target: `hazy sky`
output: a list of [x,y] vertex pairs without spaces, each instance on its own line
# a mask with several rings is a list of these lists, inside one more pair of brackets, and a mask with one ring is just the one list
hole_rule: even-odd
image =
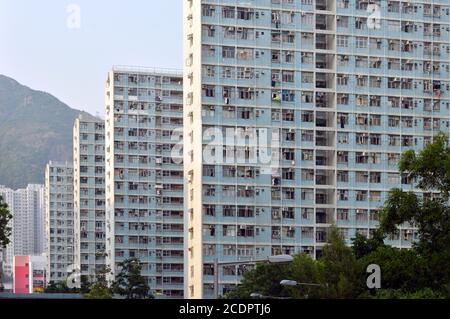
[[104,114],[104,85],[108,70],[114,65],[125,65],[170,68],[182,68],[182,0],[0,0],[0,73],[11,77],[32,88],[49,92],[73,108],[85,110],[93,114]]

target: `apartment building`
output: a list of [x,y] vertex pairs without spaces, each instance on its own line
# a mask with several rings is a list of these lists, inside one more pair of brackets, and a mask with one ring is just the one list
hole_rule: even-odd
[[106,178],[106,238],[107,264],[112,270],[111,281],[120,270],[119,263],[134,256],[142,262],[142,275],[147,278],[152,292],[156,297],[178,298],[183,296],[184,289],[183,280],[183,180],[182,153],[171,154],[177,142],[176,138],[182,133],[183,104],[182,83],[182,73],[177,71],[160,70],[132,67],[115,67],[108,75],[106,86],[105,160]]
[[65,163],[49,162],[46,167],[45,176],[45,189],[46,231],[46,238],[47,272],[47,278],[49,282],[56,282],[65,281],[76,269],[74,262],[74,221],[73,190],[74,186],[73,177],[73,163]]
[[10,243],[6,248],[3,255],[4,260],[3,264],[4,272],[7,277],[11,277],[13,268],[13,257],[20,255],[38,255],[44,253],[44,201],[43,197],[44,191],[44,185],[30,184],[26,188],[15,190],[0,185],[0,194],[8,205],[10,211],[13,217],[10,222],[10,226],[12,230],[12,234],[10,238]]
[[43,293],[46,286],[47,278],[46,280],[47,258],[41,254],[40,256],[15,256],[13,264],[14,264],[13,292],[16,294],[24,294]]
[[83,279],[90,279],[94,276],[101,275],[105,268],[105,172],[104,121],[81,115],[75,120],[73,134],[73,147],[74,161],[73,165],[74,199],[74,234],[75,264]]
[[[303,253],[319,258],[327,238],[327,230],[331,224],[336,224],[348,242],[358,233],[369,236],[378,223],[379,209],[391,188],[399,187],[416,191],[412,180],[398,172],[397,166],[401,153],[408,149],[421,150],[440,131],[449,132],[450,110],[450,1],[274,0],[224,1],[218,0],[184,0],[184,116],[186,215],[188,255],[186,261],[186,297],[207,298],[213,295],[214,258],[220,261],[254,260],[273,255]],[[205,160],[200,151],[206,149],[212,140],[204,132],[212,128],[222,132],[228,130],[243,131],[247,141],[268,131],[268,140],[279,140],[279,165],[267,170],[259,163],[263,153],[259,144],[227,143],[214,154],[240,154],[230,162]],[[243,268],[228,266],[219,268],[219,294],[223,294],[240,281]],[[399,247],[409,247],[417,235],[412,225],[404,225],[387,243]]]

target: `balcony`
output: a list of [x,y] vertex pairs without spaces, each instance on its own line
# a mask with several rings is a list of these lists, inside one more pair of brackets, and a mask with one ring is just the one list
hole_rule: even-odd
[[316,10],[325,11],[334,11],[335,5],[336,0],[316,0]]
[[316,127],[329,127],[329,128],[334,126],[334,113],[322,112],[317,112],[316,115]]
[[332,209],[317,209],[316,214],[316,224],[330,224],[334,223],[334,210]]
[[327,54],[319,53],[317,54],[316,55],[316,68],[321,69],[333,69],[334,67],[334,55],[330,54]]
[[335,136],[334,132],[321,131],[317,131],[316,134],[316,146],[329,147],[333,147],[335,143]]
[[335,29],[335,20],[334,16],[323,15],[321,14],[317,14],[316,17],[316,29],[319,30],[323,30],[330,31]]
[[315,104],[317,108],[334,108],[334,93],[317,92],[316,95],[315,100]]
[[333,166],[334,164],[334,152],[332,151],[317,150],[316,153],[316,165],[319,166]]
[[316,233],[316,242],[319,243],[325,243],[327,242],[328,234],[327,229],[325,228],[317,228]]
[[321,50],[333,50],[335,49],[334,38],[335,38],[334,35],[320,34],[316,34],[316,49]]
[[334,171],[321,170],[317,170],[316,173],[316,185],[325,186],[329,186],[334,185]]
[[334,203],[334,195],[335,195],[333,190],[332,190],[321,189],[316,191],[316,199],[315,201],[317,205],[333,205]]
[[334,74],[328,73],[316,73],[316,88],[321,89],[332,89],[334,88],[335,78]]

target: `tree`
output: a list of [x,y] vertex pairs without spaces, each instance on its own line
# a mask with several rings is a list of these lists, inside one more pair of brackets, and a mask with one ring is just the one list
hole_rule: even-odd
[[9,222],[12,218],[13,217],[10,212],[8,206],[4,201],[2,196],[0,196],[0,247],[3,248],[7,246],[10,242],[9,238],[11,234],[11,229],[12,228],[8,227]]
[[[336,227],[331,227],[329,234],[329,243],[324,247],[322,259],[314,260],[305,255],[296,256],[288,268],[278,268],[274,265],[260,265],[245,275],[241,285],[227,296],[238,298],[247,298],[251,292],[258,292],[266,295],[277,296],[287,295],[294,298],[450,298],[450,209],[449,205],[450,193],[450,148],[445,134],[439,134],[432,144],[427,145],[421,152],[406,151],[401,158],[399,168],[402,174],[416,183],[423,193],[408,192],[401,189],[392,189],[382,209],[379,228],[368,238],[358,235],[354,238],[352,248],[348,247]],[[409,249],[398,249],[384,245],[384,238],[390,234],[399,233],[399,226],[416,226],[419,240]],[[376,291],[367,289],[366,281],[367,277],[366,268],[373,263],[381,267],[382,288]],[[317,283],[326,286],[326,289],[303,286],[284,288],[278,284],[280,279],[290,279],[305,283]]]
[[323,249],[323,255],[319,262],[323,268],[324,283],[328,286],[326,294],[328,298],[356,298],[361,291],[361,282],[362,278],[358,276],[361,272],[356,258],[351,248],[346,245],[345,241],[336,226],[332,226],[329,230],[329,238],[328,243]]
[[445,292],[435,291],[429,288],[424,288],[414,292],[410,292],[402,290],[386,289],[381,290],[376,292],[371,298],[376,299],[450,299],[450,291]]
[[288,265],[278,264],[258,263],[255,268],[244,273],[243,279],[238,287],[225,295],[225,298],[236,299],[246,299],[250,298],[252,293],[257,293],[265,296],[278,297],[284,297],[288,296],[288,291],[284,287],[280,285],[281,280],[288,279],[291,273]]
[[80,292],[83,294],[88,294],[90,291],[92,285],[93,285],[90,279],[90,275],[81,275],[80,278]]
[[110,288],[103,282],[97,282],[90,286],[90,290],[89,293],[85,294],[85,298],[90,299],[111,299],[113,298],[113,294]]
[[[353,298],[357,297],[361,290],[361,279],[359,265],[350,247],[347,247],[343,238],[336,227],[331,227],[329,234],[329,242],[324,248],[323,255],[320,260],[313,260],[309,255],[303,254],[296,255],[291,263],[287,265],[267,264],[258,264],[256,268],[244,274],[244,277],[241,283],[237,288],[226,295],[227,298],[249,298],[252,293],[257,293],[271,297],[287,297],[300,299],[313,298]],[[296,280],[300,285],[294,287],[284,287],[280,285],[281,280]],[[301,285],[305,283],[308,284],[317,284],[313,286]]]
[[150,293],[150,289],[145,278],[141,274],[142,267],[138,258],[131,258],[126,260],[119,264],[120,269],[121,268],[120,272],[117,276],[112,286],[114,292],[128,299],[145,299],[154,297]]
[[382,232],[377,229],[373,234],[373,236],[369,238],[361,234],[357,233],[355,237],[352,240],[352,249],[354,254],[357,259],[364,257],[375,251],[380,247],[385,247],[384,240],[386,236]]
[[295,256],[289,267],[290,274],[286,279],[294,280],[299,283],[315,284],[324,285],[322,286],[317,286],[301,285],[294,287],[288,287],[289,296],[295,299],[314,299],[325,298],[327,294],[323,265],[315,260],[308,254],[300,254]]
[[434,139],[432,143],[429,144],[418,154],[413,150],[406,151],[402,156],[399,164],[399,168],[402,173],[406,173],[412,178],[416,179],[420,189],[427,190],[437,190],[447,198],[449,198],[450,192],[450,149],[448,146],[448,136],[440,132]]
[[403,290],[408,292],[412,292],[427,286],[427,281],[425,277],[426,264],[426,260],[420,257],[415,249],[400,249],[387,246],[377,248],[379,249],[360,259],[361,268],[365,270],[369,264],[374,264],[379,265],[381,269],[382,281],[382,289],[388,289]]
[[84,294],[87,299],[112,299],[113,295],[113,291],[109,286],[107,279],[107,275],[112,270],[107,266],[105,265],[100,268],[94,273],[90,275],[86,275],[81,277],[81,293]]
[[448,204],[450,195],[450,148],[447,141],[448,137],[442,133],[435,137],[434,142],[428,145],[418,154],[412,150],[404,153],[401,159],[399,167],[401,173],[406,175],[417,183],[417,186],[426,194],[422,196],[412,192],[406,192],[400,189],[391,190],[383,209],[380,221],[380,230],[388,235],[397,232],[397,227],[406,223],[413,224],[418,228],[419,240],[413,247],[418,257],[424,259],[423,268],[424,276],[430,288],[441,289],[450,282],[450,209]]
[[78,291],[75,287],[74,289],[69,288],[66,282],[67,281],[63,281],[57,282],[51,281],[47,286],[44,291],[46,293],[54,294],[57,293],[78,293]]
[[[12,218],[12,216],[8,208],[8,206],[3,200],[3,198],[0,194],[0,253],[2,252],[2,248],[4,248],[10,243],[11,229],[8,225],[10,221]],[[0,291],[4,291],[3,280],[3,276],[1,264],[0,262]]]

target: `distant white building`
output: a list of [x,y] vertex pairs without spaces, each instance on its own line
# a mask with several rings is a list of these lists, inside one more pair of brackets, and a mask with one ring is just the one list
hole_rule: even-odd
[[51,162],[46,166],[45,183],[45,204],[46,227],[45,225],[46,239],[45,249],[47,256],[47,280],[55,282],[65,281],[73,269],[74,265],[74,220],[73,197],[73,167],[72,163],[59,163]]
[[105,185],[105,157],[104,134],[104,121],[97,119],[88,119],[81,115],[75,120],[73,135],[73,152],[74,156],[73,169],[73,175],[74,189],[73,194],[74,216],[74,255],[75,267],[81,271],[81,275],[86,277],[97,274],[103,270],[105,266]]
[[41,255],[44,251],[44,203],[43,199],[44,189],[44,185],[30,184],[26,188],[15,190],[0,185],[0,194],[8,205],[13,218],[10,222],[10,226],[12,230],[11,242],[2,253],[4,276],[7,278],[12,276],[13,257],[21,255]]

